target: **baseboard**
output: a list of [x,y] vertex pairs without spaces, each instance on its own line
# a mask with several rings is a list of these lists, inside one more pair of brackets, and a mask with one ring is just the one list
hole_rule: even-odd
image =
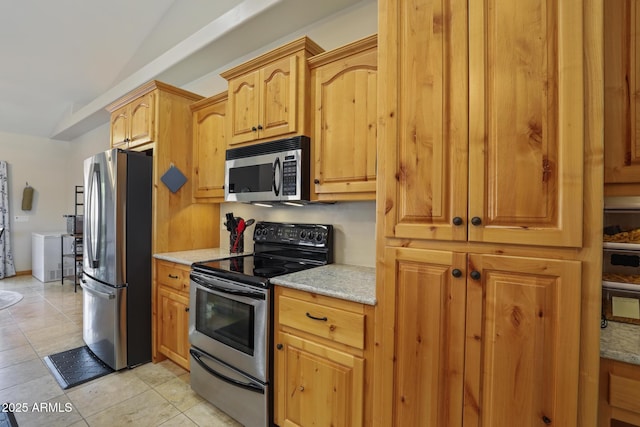
[[19,276],[32,275],[32,270],[27,270],[23,271],[16,271],[16,276]]

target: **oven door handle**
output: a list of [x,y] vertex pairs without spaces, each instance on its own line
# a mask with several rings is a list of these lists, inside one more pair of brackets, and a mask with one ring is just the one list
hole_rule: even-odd
[[192,348],[191,347],[190,353],[198,364],[209,373],[223,381],[235,386],[251,391],[262,394],[266,393],[263,388],[253,383],[245,383],[228,377],[214,370],[203,362],[201,358],[204,354]]
[[265,300],[267,296],[263,293],[259,292],[253,292],[242,290],[236,290],[230,289],[226,287],[215,284],[193,275],[191,275],[191,280],[202,287],[218,291],[222,293],[249,298],[256,300]]

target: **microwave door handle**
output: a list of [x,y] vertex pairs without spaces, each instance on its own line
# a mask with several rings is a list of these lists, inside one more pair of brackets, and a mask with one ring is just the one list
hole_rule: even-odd
[[190,352],[194,359],[197,363],[210,374],[218,378],[223,381],[238,387],[251,391],[262,394],[264,394],[264,389],[255,384],[251,382],[247,383],[241,382],[234,379],[228,377],[218,372],[217,372],[207,365],[201,360],[202,353],[192,348],[191,347]]
[[[274,161],[273,166],[273,190],[276,196],[279,196],[282,181],[281,176],[281,166],[280,159],[279,157]],[[276,179],[277,177],[277,181],[276,183]]]

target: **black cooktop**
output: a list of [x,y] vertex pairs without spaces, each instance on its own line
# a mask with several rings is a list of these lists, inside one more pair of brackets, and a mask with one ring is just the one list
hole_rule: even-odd
[[217,260],[193,263],[192,267],[194,271],[217,276],[232,280],[263,286],[267,286],[269,278],[304,270],[333,262],[332,239],[332,227],[325,225],[293,224],[285,224],[260,222],[256,224],[254,235],[254,248],[256,252],[251,255],[238,256]]

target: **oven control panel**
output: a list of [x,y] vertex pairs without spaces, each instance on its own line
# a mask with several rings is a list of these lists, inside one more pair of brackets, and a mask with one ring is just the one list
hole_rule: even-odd
[[254,231],[254,242],[267,243],[282,243],[306,246],[323,247],[329,246],[332,239],[332,225],[300,224],[286,224],[278,223],[260,222],[256,224]]

